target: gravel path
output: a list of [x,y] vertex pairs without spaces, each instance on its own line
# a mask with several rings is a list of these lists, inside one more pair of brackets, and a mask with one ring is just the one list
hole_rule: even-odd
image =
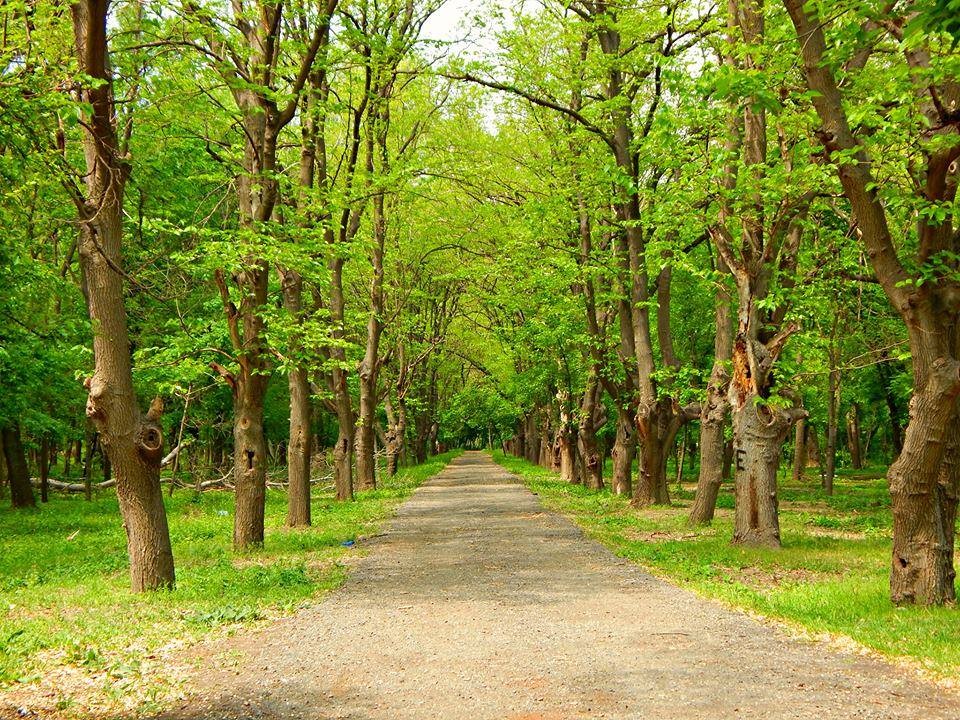
[[269,628],[235,637],[206,651],[211,662],[193,682],[197,693],[165,719],[212,718],[515,720],[586,718],[718,719],[723,718],[913,718],[925,720],[960,718],[960,697],[880,661],[788,638],[780,631],[653,578],[589,540],[566,519],[543,510],[536,497],[482,453],[467,453],[415,493],[346,584],[323,602]]

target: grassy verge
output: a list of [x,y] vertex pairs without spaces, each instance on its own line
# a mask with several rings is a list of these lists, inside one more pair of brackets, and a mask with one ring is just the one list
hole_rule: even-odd
[[888,600],[891,516],[886,485],[881,473],[848,474],[838,479],[834,497],[823,495],[814,479],[803,485],[784,484],[781,488],[781,525],[784,548],[778,551],[732,546],[732,488],[726,485],[720,497],[718,517],[710,527],[693,529],[685,524],[694,486],[687,484],[679,494],[673,486],[674,507],[639,510],[630,507],[626,499],[561,482],[556,474],[522,460],[496,453],[495,460],[523,479],[547,507],[568,516],[590,535],[616,552],[659,575],[702,594],[777,619],[810,633],[844,636],[889,657],[908,660],[939,676],[960,678],[960,612],[955,608],[894,608]]
[[178,581],[176,590],[139,596],[129,593],[125,538],[114,493],[105,492],[88,504],[82,497],[53,496],[51,502],[35,511],[0,510],[0,669],[0,717],[5,694],[20,703],[24,696],[66,714],[136,704],[146,711],[170,692],[172,679],[163,677],[163,666],[177,648],[209,635],[289,613],[342,583],[346,575],[345,562],[363,550],[350,542],[375,533],[403,499],[456,455],[450,452],[383,481],[379,490],[361,493],[353,503],[336,503],[329,492],[313,489],[313,528],[293,530],[284,528],[286,493],[268,491],[266,549],[238,556],[231,551],[233,497],[227,492],[197,494],[183,489],[167,502]]

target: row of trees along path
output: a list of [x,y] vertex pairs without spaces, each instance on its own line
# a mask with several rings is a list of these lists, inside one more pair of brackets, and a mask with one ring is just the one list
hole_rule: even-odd
[[779,547],[777,476],[787,438],[799,479],[816,426],[826,421],[825,490],[832,489],[843,404],[851,463],[886,462],[893,510],[892,602],[938,605],[955,601],[954,545],[960,466],[960,240],[955,223],[960,138],[958,30],[952,1],[835,8],[818,2],[735,0],[717,7],[682,1],[655,8],[602,1],[548,2],[522,13],[496,12],[472,28],[494,40],[483,52],[431,34],[431,21],[445,13],[443,0],[236,0],[227,6],[188,0],[157,9],[140,2],[79,0],[68,5],[5,4],[3,9],[0,157],[8,186],[0,210],[11,232],[2,245],[4,370],[13,382],[0,407],[6,473],[15,507],[34,504],[29,456],[36,460],[45,500],[60,451],[69,464],[76,436],[85,438],[85,487],[96,450],[118,491],[135,591],[173,586],[176,576],[160,482],[163,463],[186,464],[202,487],[198,448],[213,467],[233,456],[226,482],[235,490],[234,548],[262,545],[266,489],[272,468],[285,465],[289,526],[310,524],[311,461],[326,446],[337,500],[377,486],[376,448],[385,448],[389,473],[445,445],[497,442],[594,489],[603,487],[606,455],[612,460],[612,489],[640,506],[670,503],[666,463],[677,447],[697,447],[699,480],[690,523],[711,521],[727,464],[734,468],[736,543]]

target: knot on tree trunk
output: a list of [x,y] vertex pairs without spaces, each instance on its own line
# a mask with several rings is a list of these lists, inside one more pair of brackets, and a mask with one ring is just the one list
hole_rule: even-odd
[[149,465],[159,466],[163,457],[163,434],[159,425],[154,422],[146,422],[141,425],[137,435],[137,444],[138,452],[142,459]]

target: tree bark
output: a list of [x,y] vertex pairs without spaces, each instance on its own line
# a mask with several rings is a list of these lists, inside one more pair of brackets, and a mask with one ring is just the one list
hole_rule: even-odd
[[0,429],[0,437],[6,465],[6,473],[10,487],[12,507],[19,509],[37,506],[31,481],[29,468],[22,443],[19,425],[15,423]]
[[[957,398],[960,393],[960,285],[946,273],[930,282],[918,282],[899,258],[870,157],[850,126],[841,92],[831,65],[824,60],[828,52],[822,22],[802,0],[784,0],[795,28],[812,102],[822,124],[819,137],[836,168],[865,249],[879,283],[907,329],[913,363],[914,389],[902,452],[887,472],[893,511],[893,548],[890,587],[892,601],[897,604],[942,604],[955,601],[955,571],[953,565],[956,507],[960,474],[958,467],[960,423]],[[956,172],[956,144],[945,143],[925,157],[925,165],[910,168],[918,182],[917,198],[927,202],[951,203],[956,198],[957,184],[947,179]],[[960,103],[960,84],[952,77],[932,86],[924,52],[909,50],[905,59],[917,78],[920,97],[937,99],[925,108],[930,127],[948,128],[956,134],[947,114]],[[957,253],[957,240],[952,216],[934,221],[924,218],[917,219],[917,266],[941,252]],[[923,135],[925,139],[944,130],[929,130]],[[887,29],[895,33],[895,21]]]
[[590,372],[580,408],[580,421],[578,435],[579,482],[589,489],[598,490],[603,489],[603,465],[596,434],[598,424],[600,391],[597,375],[597,367],[592,367]]
[[[310,485],[312,445],[312,412],[311,391],[307,370],[299,364],[289,371],[288,382],[290,400],[289,439],[287,450],[288,494],[287,527],[309,526],[311,522]],[[295,271],[287,270],[283,273],[283,293],[285,309],[299,323],[303,310],[302,304],[303,282],[301,276]],[[299,351],[299,341],[295,339],[293,353]]]
[[689,519],[691,525],[706,525],[714,519],[717,500],[724,476],[724,453],[726,441],[724,435],[725,417],[718,422],[703,420],[701,426],[701,454],[698,484]]
[[263,430],[263,402],[267,385],[265,376],[252,374],[238,378],[234,395],[234,461],[235,505],[233,544],[236,551],[263,545],[264,538],[264,524],[266,485],[267,451]]
[[613,470],[611,490],[615,495],[628,496],[632,495],[632,471],[637,449],[637,438],[635,428],[635,417],[633,411],[617,406],[617,414],[616,437],[612,452]]
[[793,461],[792,477],[794,482],[798,483],[803,480],[807,462],[807,430],[808,428],[806,419],[800,419],[797,423],[795,429],[794,454]]
[[173,586],[175,579],[173,558],[158,472],[163,454],[163,437],[159,422],[163,404],[156,399],[145,417],[141,416],[133,385],[122,270],[123,194],[129,171],[129,159],[118,142],[107,41],[107,0],[84,0],[71,6],[78,62],[83,73],[99,82],[81,91],[90,113],[84,126],[84,148],[86,163],[86,197],[78,201],[80,228],[80,265],[87,293],[87,306],[93,328],[94,374],[86,383],[88,394],[86,413],[97,427],[117,478],[117,494],[126,532],[132,590],[136,592]]
[[291,527],[309,526],[311,522],[310,483],[312,447],[312,410],[310,396],[310,386],[306,370],[297,368],[291,371],[288,380],[290,395],[290,434],[287,452],[288,476],[288,502],[287,525]]
[[678,407],[671,398],[662,398],[650,406],[642,406],[637,416],[639,459],[638,480],[634,487],[632,505],[639,507],[654,505],[669,505],[670,501],[666,465],[675,443],[677,434],[683,424],[691,419],[682,408]]
[[730,406],[727,397],[729,379],[728,365],[732,354],[732,325],[731,296],[726,275],[729,271],[722,259],[718,258],[718,271],[722,274],[718,284],[715,305],[715,338],[714,361],[704,403],[701,409],[700,467],[697,488],[689,519],[692,525],[708,524],[714,518],[717,499],[724,476],[725,438],[724,433]]
[[559,463],[559,471],[561,479],[566,482],[573,483],[577,481],[577,432],[574,426],[570,394],[566,391],[562,391],[558,396],[560,408],[560,421],[558,431]]

